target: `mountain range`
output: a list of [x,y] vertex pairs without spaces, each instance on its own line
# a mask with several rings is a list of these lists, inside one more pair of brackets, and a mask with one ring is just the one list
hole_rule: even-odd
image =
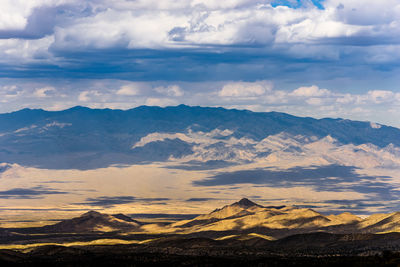
[[127,110],[93,109],[78,106],[62,111],[47,111],[39,109],[26,109],[0,115],[0,162],[51,169],[92,169],[118,164],[129,164],[180,159],[191,164],[179,168],[215,168],[237,163],[250,162],[267,157],[277,151],[298,154],[304,152],[304,147],[308,146],[308,151],[319,151],[321,146],[328,144],[338,147],[345,147],[349,153],[363,154],[367,153],[375,157],[375,161],[393,165],[399,163],[400,151],[400,129],[375,123],[328,118],[322,119],[298,117],[283,113],[273,112],[255,112],[241,110],[180,105],[166,108],[143,106]]
[[[98,233],[123,233],[154,234],[190,236],[211,237],[221,240],[225,240],[243,235],[271,240],[276,240],[292,235],[319,232],[334,234],[380,234],[400,231],[400,212],[385,214],[374,214],[365,218],[361,218],[348,212],[336,215],[325,215],[308,208],[300,208],[292,206],[275,206],[265,207],[255,203],[244,197],[239,201],[215,210],[207,214],[200,215],[190,220],[181,220],[170,224],[145,222],[137,221],[126,215],[120,214],[111,215],[94,211],[90,211],[74,218],[61,221],[56,224],[33,228],[26,228],[22,232],[39,233],[73,233],[77,234]],[[12,229],[15,234],[19,229]]]
[[215,231],[221,231],[254,232],[275,238],[280,238],[291,235],[300,233],[319,232],[321,231],[336,234],[341,233],[374,233],[374,234],[400,231],[400,212],[396,212],[387,214],[373,214],[363,219],[353,214],[346,212],[336,215],[325,215],[308,208],[301,208],[292,206],[264,207],[245,198],[244,199],[216,210],[208,214],[201,215],[191,220],[185,220],[172,224],[171,228],[179,232],[180,230],[185,233]]

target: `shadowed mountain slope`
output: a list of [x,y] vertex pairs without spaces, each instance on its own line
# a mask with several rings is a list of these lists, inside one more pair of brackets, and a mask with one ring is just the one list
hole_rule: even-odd
[[[284,133],[295,136],[322,138],[328,135],[344,144],[353,144],[357,145],[369,143],[379,147],[385,147],[391,144],[400,147],[400,130],[396,128],[380,125],[372,127],[371,123],[338,119],[318,119],[297,117],[282,113],[273,112],[263,113],[232,109],[180,106],[164,108],[143,106],[128,110],[92,109],[79,106],[62,111],[51,111],[24,109],[19,111],[0,115],[0,162],[18,163],[22,165],[35,166],[47,168],[68,168],[87,169],[103,167],[113,164],[125,164],[141,162],[166,160],[172,156],[178,158],[193,153],[192,148],[193,144],[174,137],[165,138],[161,141],[150,142],[138,147],[132,147],[144,137],[153,133],[182,133],[190,130],[196,132],[208,133],[216,129],[223,131],[229,129],[231,137],[238,138],[246,137],[258,142],[269,136]],[[223,134],[217,138],[225,138]]]
[[123,214],[111,215],[101,213],[94,211],[90,211],[78,217],[62,221],[56,224],[42,227],[45,232],[77,233],[98,232],[123,231],[130,231],[138,229],[142,223],[140,223]]
[[[204,249],[229,248],[260,248],[278,252],[283,251],[299,253],[349,253],[362,253],[367,250],[371,251],[400,248],[399,230],[400,222],[399,213],[383,214],[376,214],[363,219],[349,213],[344,213],[337,215],[324,215],[311,209],[292,207],[264,207],[247,199],[243,199],[230,205],[225,206],[210,213],[196,217],[192,220],[185,220],[168,225],[162,224],[143,224],[123,214],[109,215],[93,211],[88,212],[78,217],[62,221],[56,224],[37,228],[3,229],[3,235],[0,234],[1,240],[12,247],[11,240],[15,240],[22,244],[28,244],[56,242],[86,241],[87,246],[105,244],[129,244],[140,249],[152,251],[159,249],[170,248],[186,250],[191,249],[205,251]],[[85,242],[70,243],[81,247]]]
[[377,233],[396,232],[400,231],[400,219],[399,212],[388,214],[375,214],[363,219],[347,212],[337,215],[324,215],[311,209],[290,206],[284,207],[265,207],[253,202],[246,198],[243,199],[230,205],[227,205],[208,214],[200,215],[191,220],[182,220],[170,225],[144,224],[129,217],[123,214],[110,215],[92,211],[86,213],[76,218],[65,220],[53,225],[41,227],[41,231],[47,232],[80,233],[91,232],[132,231],[172,233],[178,232],[187,234],[214,231],[235,233],[251,233],[253,230],[258,233],[279,237],[297,233],[306,233],[316,231],[321,231],[333,233]]
[[[40,233],[82,233],[105,232],[137,232],[157,234],[186,234],[201,237],[208,237],[213,236],[219,240],[230,239],[235,240],[245,234],[247,239],[256,237],[268,240],[298,234],[317,232],[323,232],[335,234],[377,234],[393,232],[400,232],[400,212],[385,214],[374,214],[363,219],[357,216],[347,212],[337,215],[325,215],[308,208],[300,208],[291,206],[281,207],[264,207],[245,198],[239,201],[215,210],[208,214],[200,215],[190,220],[183,220],[170,224],[160,224],[142,223],[122,214],[111,215],[90,211],[78,217],[62,221],[53,225],[35,228]],[[5,234],[11,234],[7,229],[0,229]]]
[[320,231],[338,234],[339,233],[377,233],[396,232],[400,231],[400,218],[399,213],[383,214],[376,214],[363,219],[348,212],[336,215],[325,215],[317,212],[311,209],[289,206],[285,207],[264,207],[253,202],[247,199],[242,200],[215,210],[208,214],[201,215],[191,220],[185,220],[172,224],[170,231],[179,231],[188,233],[214,231],[234,233],[245,233],[257,232],[268,236],[281,237],[296,234]]
[[254,228],[263,229],[278,229],[284,231],[294,229],[302,229],[307,231],[324,227],[335,224],[342,224],[342,221],[332,221],[327,217],[310,209],[297,208],[293,207],[264,207],[245,198],[244,199],[216,210],[208,214],[198,216],[192,220],[177,222],[171,226],[182,229],[184,229],[189,232],[210,231],[229,231],[233,230],[240,231],[246,231]]

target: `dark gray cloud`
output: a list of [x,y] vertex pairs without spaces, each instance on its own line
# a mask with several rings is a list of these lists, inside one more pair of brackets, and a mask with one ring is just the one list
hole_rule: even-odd
[[122,204],[126,204],[136,202],[151,202],[149,203],[156,202],[167,201],[170,199],[168,198],[139,198],[131,196],[111,196],[113,197],[105,196],[100,196],[102,197],[88,198],[84,201],[86,202],[77,203],[75,203],[79,205],[100,206],[105,207],[109,207]]
[[[392,3],[387,2],[377,5],[372,1],[368,0],[369,4],[351,3],[342,4],[335,1],[272,1],[270,5],[264,1],[244,1],[221,4],[216,1],[209,1],[200,5],[195,1],[187,1],[155,3],[145,3],[141,1],[86,1],[58,4],[54,2],[46,5],[35,3],[25,7],[31,12],[18,11],[18,6],[9,10],[5,7],[3,12],[17,11],[13,16],[26,19],[26,27],[11,25],[0,30],[0,39],[38,39],[48,36],[55,37],[48,42],[44,42],[39,45],[46,54],[38,53],[35,45],[30,45],[35,49],[13,54],[16,58],[23,56],[33,60],[25,60],[21,69],[21,62],[12,58],[6,59],[0,69],[0,76],[9,77],[104,78],[135,80],[173,80],[202,81],[206,76],[208,80],[237,80],[274,79],[282,81],[293,79],[299,83],[309,81],[310,76],[315,79],[330,80],[331,75],[364,78],[364,72],[381,64],[395,66],[398,62],[392,57],[386,57],[392,45],[399,44],[398,27],[393,26],[398,18]],[[382,46],[379,50],[367,50],[377,45]],[[385,13],[385,19],[379,19],[381,13]],[[282,5],[289,8],[275,8]],[[365,6],[373,6],[372,11]],[[380,55],[374,57],[370,53]]]

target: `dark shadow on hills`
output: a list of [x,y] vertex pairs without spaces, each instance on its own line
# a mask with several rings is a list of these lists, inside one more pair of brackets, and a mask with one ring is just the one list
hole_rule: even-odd
[[131,146],[150,133],[179,133],[186,132],[189,128],[195,131],[209,132],[215,129],[223,130],[228,129],[233,131],[232,137],[239,138],[244,137],[259,141],[269,136],[284,132],[291,135],[314,136],[321,138],[329,135],[345,145],[351,143],[356,145],[370,143],[380,147],[384,147],[390,144],[400,147],[400,129],[381,125],[380,129],[372,128],[370,122],[365,122],[336,119],[318,119],[297,117],[287,114],[274,112],[262,113],[241,110],[218,108],[194,107],[180,105],[175,107],[168,107],[164,108],[143,106],[128,110],[94,109],[82,107],[75,107],[67,110],[51,112],[42,110],[25,109],[15,112],[0,115],[0,162],[17,163],[21,165],[52,169],[92,169],[105,167],[116,164],[139,164],[147,162],[164,161],[171,156],[178,157],[192,153],[191,145],[177,139],[169,139],[150,143],[132,150]]
[[189,202],[204,202],[214,200],[218,200],[220,199],[212,198],[190,198],[184,201]]
[[336,204],[340,206],[333,208],[329,208],[329,212],[333,214],[337,214],[345,212],[349,212],[361,214],[372,214],[377,212],[370,209],[373,208],[378,208],[379,212],[386,213],[397,211],[400,204],[400,200],[399,202],[398,197],[392,193],[390,201],[375,198],[371,196],[369,199],[343,200],[331,200],[325,201],[322,203],[331,204]]
[[0,173],[4,172],[10,168],[11,168],[11,166],[7,164],[3,166],[0,166]]
[[337,204],[350,207],[358,206],[359,207],[377,207],[381,205],[382,204],[374,203],[366,203],[365,199],[357,199],[355,200],[330,200],[324,201],[324,203],[333,204]]
[[15,188],[7,190],[1,191],[0,192],[0,199],[35,199],[42,198],[46,195],[63,194],[70,194],[67,192],[59,191],[55,189],[50,188],[41,186],[36,186],[38,187],[28,188]]
[[400,194],[396,191],[396,187],[389,183],[383,181],[388,180],[392,177],[384,176],[369,176],[356,173],[357,167],[336,165],[328,165],[326,166],[296,167],[285,170],[259,169],[245,170],[230,172],[221,172],[208,178],[194,182],[194,186],[220,186],[242,184],[252,184],[261,186],[276,187],[285,187],[308,186],[312,187],[316,190],[321,191],[333,191],[338,192],[351,190],[356,192],[375,195],[375,200],[390,200],[397,199]]
[[183,163],[179,165],[170,166],[166,166],[165,168],[170,169],[191,170],[210,170],[228,167],[238,165],[238,163],[225,161],[223,160],[210,160],[205,162],[197,161],[191,161]]
[[188,220],[193,219],[201,214],[174,214],[154,213],[135,213],[133,214],[129,214],[130,217],[138,219],[173,219],[180,220],[180,219],[184,220]]
[[[171,156],[179,158],[192,153],[192,145],[177,139],[167,139],[163,141],[157,141],[149,143],[142,147],[138,147],[131,150],[129,146],[126,149],[119,151],[113,148],[114,144],[109,144],[109,148],[104,148],[100,150],[96,148],[91,151],[83,151],[79,152],[63,151],[60,147],[60,154],[56,151],[48,150],[59,142],[64,142],[61,140],[50,140],[43,141],[45,145],[38,143],[31,151],[12,153],[5,153],[0,150],[0,162],[15,163],[25,166],[35,167],[49,169],[75,169],[84,170],[102,168],[108,167],[112,165],[122,165],[144,164],[154,162],[160,162],[167,161]],[[63,146],[70,146],[71,150],[76,145],[67,143]],[[47,150],[42,148],[48,146]],[[88,140],[86,142],[94,142]]]

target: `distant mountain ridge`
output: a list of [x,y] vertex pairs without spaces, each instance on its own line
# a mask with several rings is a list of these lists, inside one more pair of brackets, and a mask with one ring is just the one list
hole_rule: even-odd
[[[248,136],[258,140],[284,131],[291,134],[304,135],[312,134],[321,137],[329,135],[343,143],[352,143],[356,144],[371,143],[381,147],[391,144],[400,145],[400,140],[391,140],[392,135],[399,137],[400,129],[388,126],[373,124],[366,122],[327,118],[321,119],[316,119],[308,117],[298,117],[284,113],[274,112],[255,112],[244,110],[180,105],[162,108],[155,106],[142,106],[127,110],[95,109],[79,106],[61,111],[47,111],[40,109],[25,109],[10,113],[0,114],[0,132],[4,132],[18,130],[30,124],[34,125],[53,120],[59,123],[69,123],[75,129],[74,122],[78,123],[81,132],[88,131],[104,130],[114,133],[122,132],[130,130],[134,137],[153,132],[182,132],[191,126],[197,128],[196,130],[210,131],[217,128],[224,129],[236,128],[235,136]],[[361,133],[357,130],[361,129],[368,132]],[[380,140],[375,139],[376,136],[381,136]]]
[[[79,106],[61,111],[46,111],[39,109],[25,109],[10,113],[0,114],[0,162],[17,163],[23,165],[47,168],[68,168],[87,169],[105,167],[114,164],[127,164],[151,161],[164,161],[173,158],[178,158],[193,154],[193,148],[196,138],[212,138],[216,141],[226,142],[229,138],[237,140],[250,140],[254,144],[268,137],[283,134],[295,139],[300,143],[329,136],[342,144],[352,144],[356,145],[370,144],[380,148],[396,149],[400,144],[400,129],[372,123],[339,119],[318,119],[298,117],[283,113],[273,112],[265,113],[231,109],[203,107],[193,107],[180,105],[167,108],[142,106],[128,110],[94,109]],[[209,148],[219,150],[218,146],[227,146],[223,143],[213,142]],[[291,149],[295,152],[297,148],[288,146],[284,149]],[[233,148],[237,149],[240,144],[231,144]]]

